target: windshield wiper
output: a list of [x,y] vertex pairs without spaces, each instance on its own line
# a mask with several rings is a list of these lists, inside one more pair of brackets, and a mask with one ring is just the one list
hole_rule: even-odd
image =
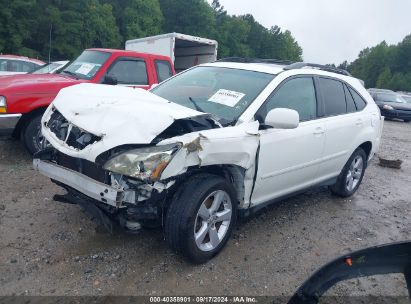
[[65,73],[71,76],[72,76],[77,79],[81,79],[78,77],[78,74],[70,71],[64,70],[60,73]]
[[195,100],[192,97],[188,97],[188,99],[192,102],[196,109],[197,110],[204,113],[208,113],[217,124],[221,127],[231,125],[233,122],[223,118],[218,117],[216,114],[214,114],[207,112],[199,106]]
[[188,98],[192,103],[194,105],[195,109],[201,112],[205,113],[206,111],[203,110],[192,97],[188,97]]

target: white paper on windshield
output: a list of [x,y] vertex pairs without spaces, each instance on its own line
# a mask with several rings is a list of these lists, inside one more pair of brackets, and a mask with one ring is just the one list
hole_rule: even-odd
[[244,93],[233,91],[222,89],[220,89],[212,96],[207,100],[209,101],[225,105],[230,107],[234,107],[245,95]]
[[95,66],[94,64],[84,63],[76,70],[76,73],[83,74],[83,75],[87,75]]

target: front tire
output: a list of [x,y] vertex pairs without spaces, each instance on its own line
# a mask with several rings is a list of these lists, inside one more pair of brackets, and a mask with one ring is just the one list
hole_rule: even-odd
[[30,154],[32,155],[41,150],[44,146],[44,138],[41,132],[41,123],[42,113],[32,118],[28,121],[24,127],[21,132],[21,140],[24,145]]
[[367,155],[362,148],[357,148],[351,156],[345,165],[337,179],[336,183],[330,187],[331,192],[339,196],[344,197],[348,197],[354,194],[360,185],[364,175],[367,164]]
[[179,188],[182,191],[177,191],[171,203],[167,212],[165,226],[165,235],[166,239],[173,250],[184,255],[194,263],[204,263],[220,252],[227,242],[235,225],[237,214],[237,202],[235,193],[233,188],[224,178],[209,174],[202,174],[193,177]]

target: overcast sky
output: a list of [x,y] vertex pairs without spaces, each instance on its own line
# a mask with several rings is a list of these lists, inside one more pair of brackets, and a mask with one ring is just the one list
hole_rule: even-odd
[[402,40],[407,34],[411,34],[411,0],[252,0],[220,0],[220,4],[224,6],[228,13],[237,15],[249,13],[260,23],[266,27],[277,25],[284,29],[288,29],[303,49],[303,56],[305,61],[319,63],[332,63],[339,64],[345,60],[352,61],[356,59],[360,51],[366,47],[373,46],[384,40],[391,44],[395,44]]

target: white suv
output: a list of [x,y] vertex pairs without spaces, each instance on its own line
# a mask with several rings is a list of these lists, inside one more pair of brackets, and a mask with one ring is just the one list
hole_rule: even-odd
[[162,225],[166,239],[172,248],[198,263],[208,260],[221,250],[229,238],[237,217],[247,215],[267,204],[275,202],[291,194],[319,185],[329,185],[332,192],[343,197],[350,196],[358,189],[368,162],[379,147],[383,121],[378,108],[358,79],[349,76],[347,72],[318,65],[299,63],[288,65],[283,62],[231,59],[194,67],[163,82],[149,92],[139,89],[89,84],[82,84],[62,89],[42,118],[42,132],[52,146],[35,155],[34,167],[67,190],[65,196],[55,196],[56,200],[80,204],[100,220],[111,231],[114,224],[132,232],[144,226]]

